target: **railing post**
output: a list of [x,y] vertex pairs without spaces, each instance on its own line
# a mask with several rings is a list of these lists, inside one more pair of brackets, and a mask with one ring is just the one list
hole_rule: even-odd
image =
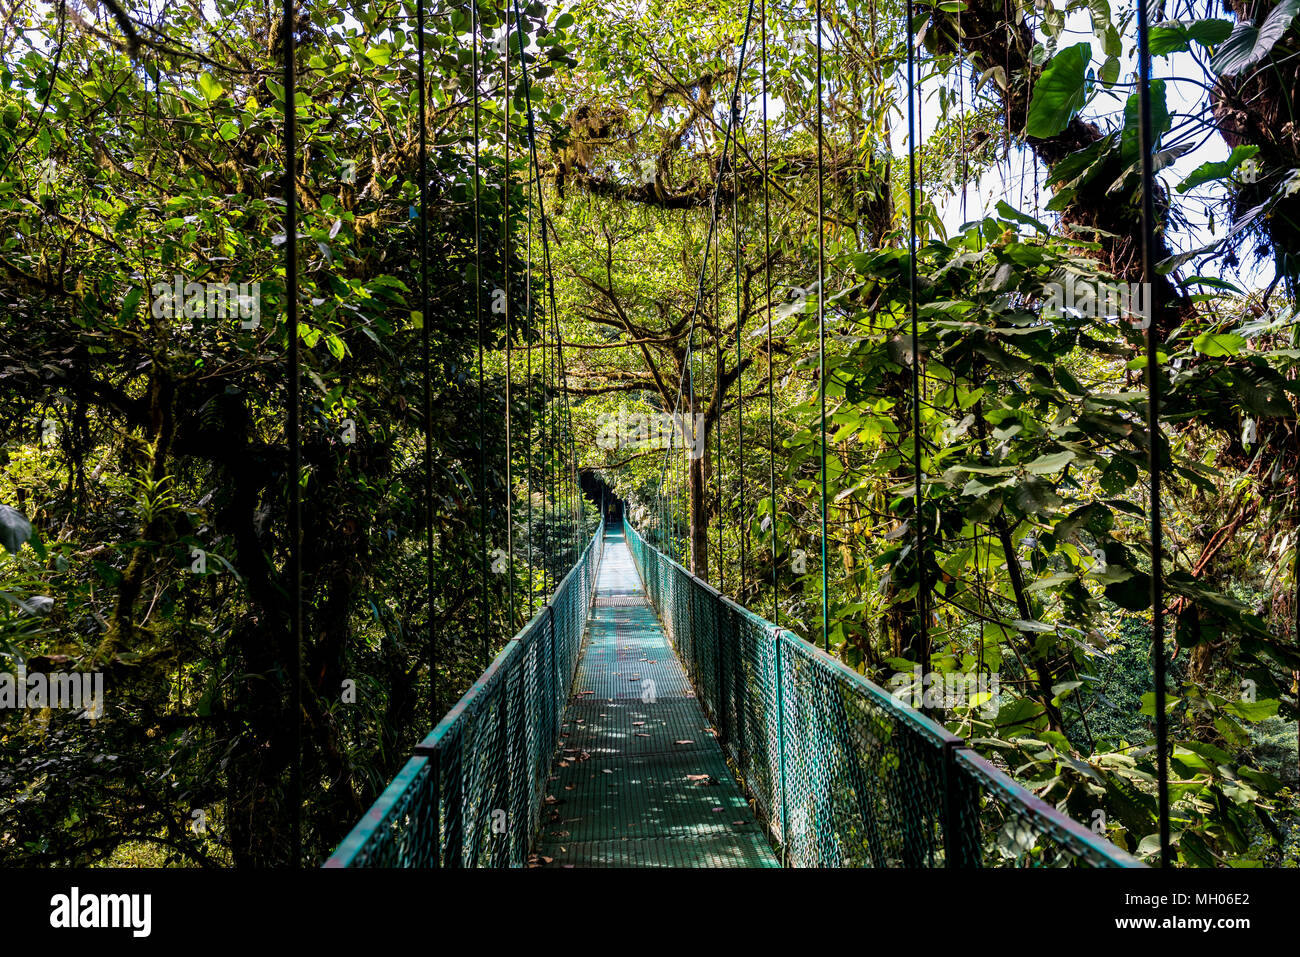
[[780,629],[774,629],[775,649],[775,668],[776,700],[778,723],[778,775],[780,794],[781,842],[782,852],[781,862],[783,867],[789,867],[789,851],[788,806],[786,784],[784,710],[784,696],[783,692],[784,678],[782,647],[783,643]]
[[722,623],[725,607],[718,598],[711,596],[712,624],[715,663],[715,687],[716,709],[715,719],[718,724],[718,742],[723,745],[727,740],[726,695],[723,670],[723,634]]
[[957,792],[960,786],[960,777],[957,765],[957,751],[966,748],[965,740],[953,739],[943,742],[943,831],[945,862],[946,868],[979,867],[978,859],[967,860],[966,846],[962,826],[961,801]]
[[558,740],[559,718],[561,703],[558,692],[557,659],[557,643],[554,606],[552,602],[547,606],[548,614],[548,630],[550,642],[550,685],[547,697],[550,722],[550,733],[548,737],[552,754]]
[[446,853],[444,866],[451,868],[463,868],[463,837],[465,822],[465,816],[462,801],[463,792],[462,779],[464,767],[464,741],[462,736],[458,734],[454,741],[457,761],[448,763],[449,792],[447,799],[448,804]]
[[428,795],[431,809],[421,814],[417,798],[415,821],[411,834],[410,861],[402,862],[405,866],[418,867],[420,854],[425,846],[431,846],[432,868],[442,868],[441,837],[441,777],[440,746],[436,744],[430,747],[419,744],[413,751],[413,757],[423,756],[426,760],[429,779]]

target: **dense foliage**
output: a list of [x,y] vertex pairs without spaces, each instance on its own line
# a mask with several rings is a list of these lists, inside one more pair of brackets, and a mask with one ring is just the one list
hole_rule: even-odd
[[[224,0],[148,14],[140,4],[18,0],[0,26],[0,656],[7,671],[104,674],[104,713],[19,708],[0,715],[0,861],[272,865],[292,860],[290,821],[302,813],[307,861],[327,855],[433,724],[563,575],[609,488],[641,528],[725,592],[818,643],[884,686],[923,672],[998,675],[1000,698],[944,703],[931,711],[1047,800],[1148,860],[1156,848],[1147,458],[1154,440],[1163,478],[1174,838],[1179,862],[1193,866],[1298,863],[1297,710],[1300,506],[1300,323],[1296,319],[1300,142],[1292,112],[1300,39],[1296,2],[1167,3],[1153,37],[1158,276],[1136,309],[1098,308],[1096,289],[1142,280],[1132,12],[1101,0],[916,3],[922,137],[909,182],[904,4],[855,0],[824,4],[820,71],[812,2],[785,0],[720,9],[673,0],[520,5],[530,87],[506,38],[514,6],[480,4],[476,46],[469,3],[430,4],[427,43],[428,210],[421,210],[415,3],[302,4],[296,35],[304,528],[303,714],[289,713],[287,369],[281,20],[277,3]],[[609,421],[681,412],[699,416],[698,456],[609,439]],[[1158,341],[1163,424],[1155,438],[1145,424],[1146,324]],[[914,405],[909,211],[916,200],[919,409]],[[303,724],[302,807],[289,806],[293,722]],[[242,314],[185,284],[234,284]],[[427,309],[423,309],[417,230],[429,232]],[[827,616],[822,591],[822,454],[825,458]],[[1225,158],[1177,166],[1209,140]],[[526,105],[532,105],[539,165],[530,161]],[[1071,44],[1066,16],[1092,36]],[[970,186],[1001,183],[987,204]]]

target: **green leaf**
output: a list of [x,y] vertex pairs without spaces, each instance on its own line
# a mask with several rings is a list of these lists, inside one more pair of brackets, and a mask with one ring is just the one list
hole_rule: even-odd
[[119,318],[122,323],[125,324],[134,318],[136,310],[144,291],[143,287],[136,286],[129,291],[124,299]]
[[12,554],[16,554],[20,548],[32,538],[33,529],[30,523],[22,513],[8,505],[0,505],[0,544]]
[[1062,501],[1048,481],[1032,475],[1015,489],[1015,503],[1026,515],[1048,515],[1055,509],[1060,507]]
[[1025,129],[1027,135],[1042,138],[1052,137],[1064,130],[1070,120],[1086,103],[1086,72],[1091,59],[1091,44],[1085,41],[1058,51],[1041,74],[1034,86]]
[[1271,11],[1261,27],[1256,27],[1252,21],[1241,21],[1234,26],[1231,33],[1218,49],[1211,61],[1211,67],[1219,76],[1232,76],[1263,60],[1290,26],[1291,22],[1300,11],[1300,0],[1284,0]]
[[1248,158],[1259,153],[1259,147],[1255,145],[1239,145],[1233,149],[1227,160],[1203,163],[1194,170],[1176,187],[1178,192],[1184,193],[1206,182],[1227,178]]
[[1290,417],[1294,411],[1283,391],[1287,381],[1270,367],[1261,365],[1249,365],[1231,370],[1229,377],[1241,400],[1241,405],[1250,411],[1262,416]]
[[1102,84],[1108,88],[1112,87],[1118,80],[1120,72],[1120,61],[1118,56],[1111,55],[1107,57],[1098,71],[1098,78]]
[[1022,223],[1030,226],[1044,234],[1050,234],[1050,231],[1045,224],[1034,218],[1017,210],[1001,199],[997,204],[997,210],[1000,216],[1007,220]]
[[1024,465],[1025,469],[1034,474],[1045,474],[1058,471],[1068,465],[1075,457],[1075,453],[1069,450],[1065,450],[1052,454],[1041,455]]
[[219,98],[225,91],[221,84],[214,79],[211,75],[205,72],[199,77],[199,88],[205,100],[210,104]]
[[1245,337],[1232,333],[1215,333],[1207,331],[1195,337],[1192,344],[1195,350],[1211,357],[1227,357],[1237,355],[1247,343]]
[[1256,722],[1272,717],[1277,714],[1279,707],[1279,699],[1261,699],[1253,702],[1244,701],[1230,702],[1223,706],[1225,710],[1247,721]]
[[[1121,159],[1124,164],[1136,164],[1140,158],[1139,95],[1135,93],[1127,98],[1124,109],[1124,124],[1120,142]],[[1166,104],[1165,81],[1160,79],[1153,79],[1150,83],[1150,100],[1152,145],[1153,149],[1158,147],[1161,137],[1171,129],[1170,115]]]
[[1155,25],[1151,29],[1149,44],[1151,54],[1155,56],[1167,56],[1173,53],[1189,51],[1192,41],[1211,48],[1220,43],[1230,35],[1234,25],[1231,21],[1220,19],[1206,19],[1187,23],[1175,20]]

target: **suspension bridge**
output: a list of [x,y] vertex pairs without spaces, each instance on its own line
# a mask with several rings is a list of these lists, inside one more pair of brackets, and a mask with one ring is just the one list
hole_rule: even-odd
[[[828,653],[824,230],[817,230],[817,304],[821,490],[822,648],[743,607],[675,561],[677,510],[665,484],[674,442],[660,471],[654,545],[625,517],[603,522],[581,549],[581,503],[541,186],[535,193],[545,274],[541,337],[552,335],[551,387],[558,400],[551,451],[569,459],[557,471],[556,517],[568,521],[569,554],[578,556],[547,602],[510,641],[422,742],[325,864],[330,868],[365,867],[1143,867],[1137,859],[1040,799],[936,721],[901,701]],[[701,310],[711,247],[716,249],[721,185],[738,160],[739,93],[752,28],[762,33],[764,159],[767,163],[766,22],[751,1],[736,67],[698,282],[673,420],[694,418],[696,317]],[[917,302],[915,44],[908,44],[908,98],[912,451],[915,554],[925,555]],[[539,171],[521,16],[514,16],[526,110],[530,213]],[[1156,668],[1162,852],[1168,849],[1163,674]],[[821,35],[817,35],[817,218],[823,219]],[[929,623],[923,565],[915,599],[918,628],[923,636]],[[478,218],[478,84],[474,84],[474,207]],[[420,219],[421,296],[426,295],[427,239]],[[1152,484],[1152,528],[1159,529],[1159,488]],[[743,455],[743,397],[737,384],[737,418]],[[736,323],[736,363],[741,365],[741,331]],[[1156,573],[1152,600],[1158,615],[1160,584]],[[419,168],[425,170],[426,148],[421,129]],[[742,576],[746,544],[743,526],[739,538]],[[527,285],[532,288],[531,219]],[[769,243],[764,177],[764,244]],[[426,85],[421,44],[419,84]],[[427,176],[420,176],[423,209]]]
[[685,867],[821,867],[1142,866],[1136,859],[1028,792],[952,733],[806,641],[741,607],[664,555],[625,521],[598,529],[549,602],[511,641],[430,734],[327,862],[325,867]]

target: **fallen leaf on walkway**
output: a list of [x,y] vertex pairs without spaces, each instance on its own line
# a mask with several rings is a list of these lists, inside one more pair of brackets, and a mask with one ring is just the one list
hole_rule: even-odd
[[544,803],[548,805],[554,805],[560,803],[556,797],[552,795],[547,795],[544,800]]
[[576,785],[574,784],[569,784],[564,787],[565,790],[571,790],[575,789]]

